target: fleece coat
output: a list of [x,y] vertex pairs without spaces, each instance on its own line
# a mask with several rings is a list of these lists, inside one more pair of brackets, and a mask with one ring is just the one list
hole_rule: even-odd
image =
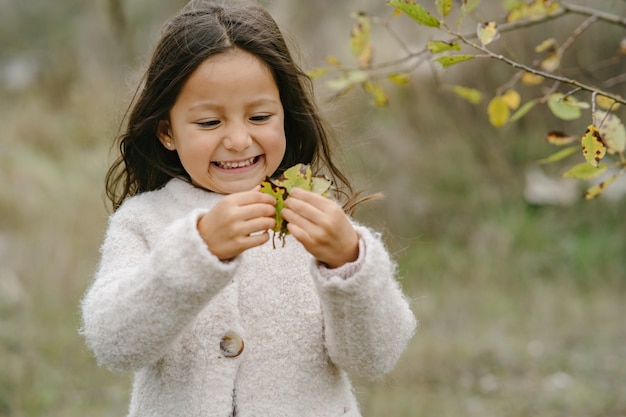
[[387,373],[393,368],[414,332],[416,321],[407,301],[394,277],[394,264],[378,235],[360,225],[355,226],[360,238],[359,260],[336,269],[329,269],[319,264],[293,237],[288,236],[284,246],[273,249],[271,240],[262,246],[248,250],[229,262],[222,262],[210,252],[196,229],[198,219],[224,196],[196,188],[176,178],[159,190],[140,194],[126,201],[110,218],[95,279],[82,302],[83,324],[81,331],[99,363],[115,370],[131,370],[135,373],[128,417],[256,417],[361,416],[347,374],[374,377]]

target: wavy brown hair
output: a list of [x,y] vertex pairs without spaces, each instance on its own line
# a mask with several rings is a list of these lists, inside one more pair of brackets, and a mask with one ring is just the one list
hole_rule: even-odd
[[[254,54],[269,66],[277,84],[285,115],[284,127],[287,140],[284,158],[274,175],[279,175],[286,169],[298,163],[310,164],[315,173],[324,170],[331,177],[337,189],[346,196],[353,196],[350,182],[340,169],[333,163],[328,126],[321,117],[314,101],[311,80],[294,61],[279,28],[267,11],[257,4],[223,1],[192,1],[165,26],[142,81],[127,112],[125,130],[115,139],[121,153],[108,170],[106,177],[106,193],[115,211],[129,197],[144,192],[159,189],[173,177],[191,181],[176,153],[166,150],[156,137],[159,121],[166,120],[185,82],[201,63],[213,56],[235,48]],[[354,205],[354,198],[348,197],[347,207]]]

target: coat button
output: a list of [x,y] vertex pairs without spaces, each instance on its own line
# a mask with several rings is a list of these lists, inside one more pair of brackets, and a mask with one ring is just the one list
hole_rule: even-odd
[[244,348],[244,341],[240,336],[233,332],[229,332],[223,336],[220,342],[220,349],[222,353],[225,357],[235,357],[239,356],[242,352]]

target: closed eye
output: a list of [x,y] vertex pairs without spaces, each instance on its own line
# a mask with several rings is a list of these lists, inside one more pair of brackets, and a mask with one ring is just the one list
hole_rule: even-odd
[[207,121],[197,122],[197,126],[198,125],[202,127],[214,127],[220,124],[221,122],[218,120],[209,120]]
[[261,122],[269,120],[271,116],[269,115],[257,115],[250,117],[250,120],[254,122]]

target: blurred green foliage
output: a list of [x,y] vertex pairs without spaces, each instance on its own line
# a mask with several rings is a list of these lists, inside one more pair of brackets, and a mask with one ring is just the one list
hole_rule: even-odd
[[[381,230],[398,260],[403,283],[422,325],[394,373],[378,381],[356,381],[365,416],[617,416],[626,414],[626,329],[624,325],[626,227],[623,220],[624,198],[577,201],[568,207],[531,205],[524,201],[524,169],[548,152],[542,138],[549,124],[541,114],[500,130],[489,126],[479,109],[443,94],[426,77],[406,88],[395,88],[389,108],[376,111],[354,94],[325,107],[338,127],[340,155],[360,186],[386,194],[385,200],[368,203],[357,212],[359,219]],[[67,0],[55,2],[8,0],[0,8],[0,78],[2,134],[0,205],[0,417],[121,416],[126,411],[130,381],[129,374],[114,374],[97,366],[78,334],[80,298],[90,283],[107,218],[103,194],[103,176],[110,159],[110,144],[132,92],[135,79],[164,20],[181,5],[136,0],[125,4],[127,32],[117,39],[104,3],[88,4]],[[320,48],[328,38],[340,39],[351,24],[348,14],[334,13],[333,2],[292,3],[277,0],[267,5],[296,40],[309,63],[329,52]],[[486,74],[475,82],[487,85],[502,78],[499,69],[485,64],[462,77]],[[33,73],[18,83],[11,78],[24,58]],[[321,23],[317,33],[314,25],[299,25],[304,16]]]

